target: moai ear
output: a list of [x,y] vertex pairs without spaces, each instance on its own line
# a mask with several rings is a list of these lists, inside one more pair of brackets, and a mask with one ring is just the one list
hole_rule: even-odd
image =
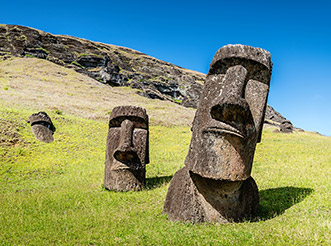
[[41,112],[36,113],[31,115],[28,119],[28,123],[31,125],[31,129],[36,139],[43,142],[50,143],[54,141],[54,139],[53,135],[56,129],[47,113],[41,111]]

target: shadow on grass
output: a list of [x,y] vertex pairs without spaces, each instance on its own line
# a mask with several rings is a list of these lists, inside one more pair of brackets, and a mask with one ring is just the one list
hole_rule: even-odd
[[271,219],[284,213],[287,209],[303,200],[309,195],[313,192],[313,189],[308,188],[288,187],[282,187],[278,188],[273,188],[259,191],[260,197],[260,207],[259,212],[257,216],[253,221],[266,220]]
[[146,188],[149,189],[154,189],[159,187],[166,183],[170,182],[171,178],[172,180],[173,175],[169,176],[164,176],[158,177],[146,178]]

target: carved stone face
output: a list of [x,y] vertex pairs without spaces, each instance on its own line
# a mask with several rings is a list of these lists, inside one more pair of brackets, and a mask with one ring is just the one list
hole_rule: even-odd
[[207,178],[236,181],[245,180],[250,176],[256,143],[260,141],[270,81],[272,65],[270,59],[270,54],[265,50],[242,45],[227,45],[220,49],[216,54],[210,66],[209,72],[207,76],[204,88],[194,120],[192,130],[193,132],[189,151],[185,163],[188,168],[193,172]]
[[[119,169],[131,169],[135,170],[144,167],[149,162],[148,145],[148,121],[146,113],[140,108],[131,106],[122,106],[116,108],[113,110],[109,124],[109,140],[107,144],[108,156],[110,158],[112,165],[111,170]],[[138,110],[140,112],[133,112]]]
[[30,115],[27,122],[31,124],[31,129],[33,133],[38,140],[43,142],[50,143],[54,141],[53,135],[56,129],[55,128],[49,116],[44,112],[43,111]]
[[149,163],[148,127],[148,117],[144,108],[132,106],[121,106],[113,109],[109,123],[109,130],[107,139],[105,169],[105,184],[106,188],[117,190],[138,190],[145,184],[145,165]]

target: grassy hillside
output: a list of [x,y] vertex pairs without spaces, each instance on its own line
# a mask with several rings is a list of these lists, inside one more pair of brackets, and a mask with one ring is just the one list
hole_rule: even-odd
[[[84,76],[42,60],[16,58],[12,60],[0,62],[0,245],[213,245],[330,245],[330,183],[331,159],[331,138],[311,133],[277,134],[270,128],[264,129],[262,143],[257,145],[252,174],[259,187],[261,208],[256,220],[233,224],[209,224],[195,225],[168,221],[167,216],[161,213],[169,182],[174,172],[183,166],[191,136],[190,125],[194,111],[172,103],[138,97],[133,90],[126,88],[109,88]],[[146,108],[152,123],[150,129],[150,163],[147,167],[147,188],[140,192],[119,193],[107,191],[103,187],[104,158],[108,115],[115,105],[137,104]],[[55,141],[49,145],[35,140],[26,119],[29,115],[40,110],[47,110],[57,129],[54,135]]]

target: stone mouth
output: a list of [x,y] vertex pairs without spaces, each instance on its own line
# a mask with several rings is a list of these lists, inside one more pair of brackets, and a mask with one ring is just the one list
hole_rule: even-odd
[[222,126],[210,126],[203,129],[203,132],[206,133],[208,132],[213,133],[218,133],[222,134],[224,133],[237,136],[238,137],[244,139],[245,137],[245,136],[242,132],[235,128],[231,126],[226,124],[222,124]]
[[126,170],[131,172],[136,171],[142,170],[145,168],[141,165],[136,164],[133,166],[132,164],[131,166],[127,164],[121,163],[123,162],[117,161],[115,158],[115,160],[110,168],[110,170],[114,171],[119,170]]

